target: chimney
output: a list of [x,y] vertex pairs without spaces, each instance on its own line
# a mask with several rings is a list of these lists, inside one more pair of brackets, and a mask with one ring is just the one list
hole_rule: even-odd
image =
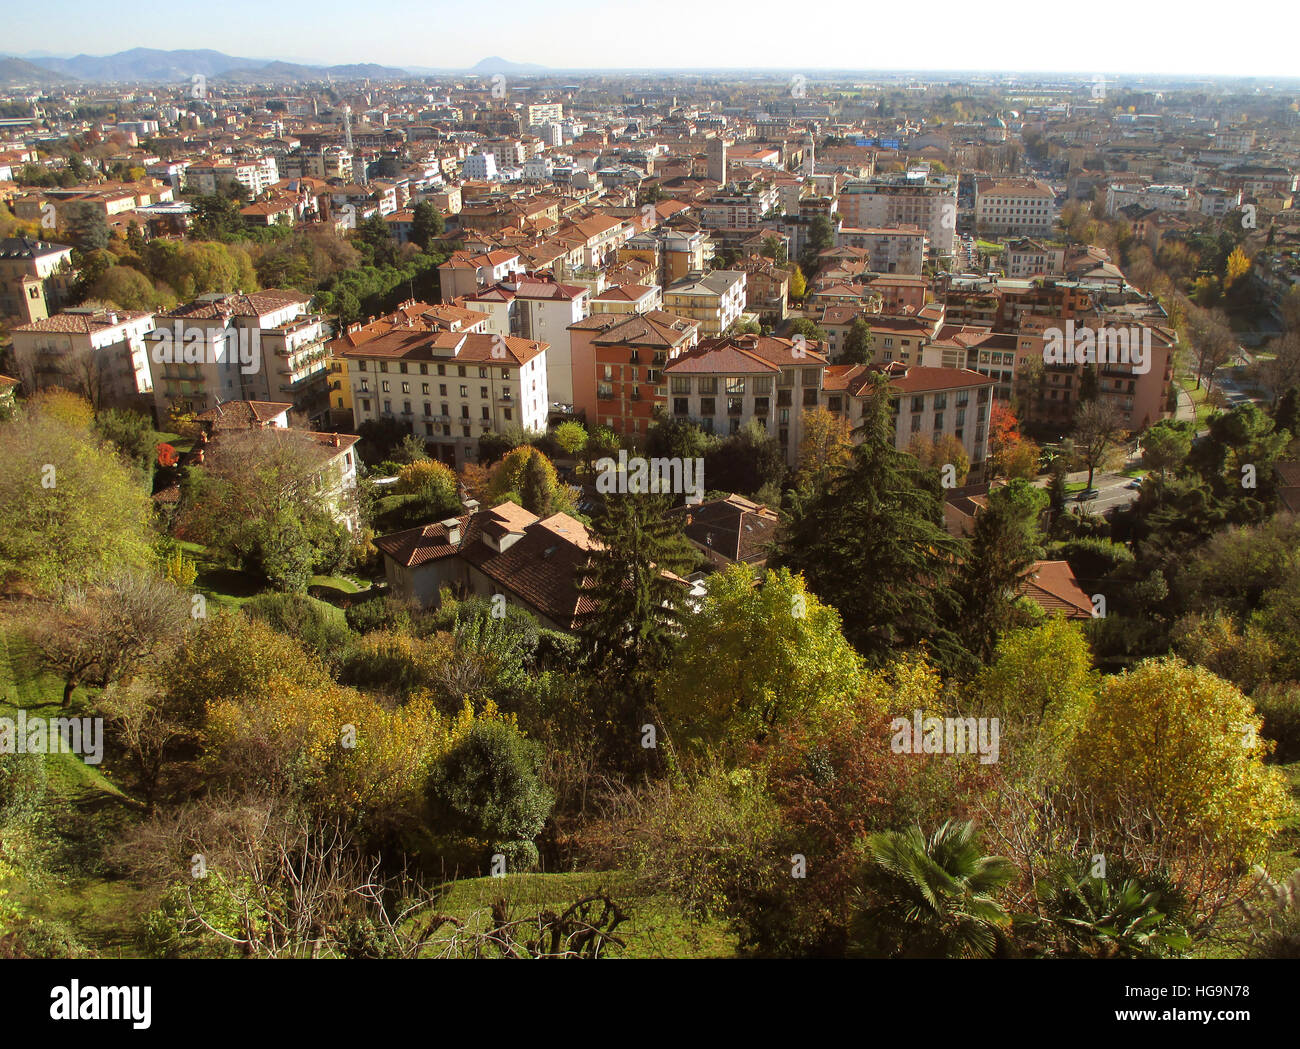
[[449,545],[459,545],[461,538],[461,526],[459,518],[450,518],[439,523],[447,530]]

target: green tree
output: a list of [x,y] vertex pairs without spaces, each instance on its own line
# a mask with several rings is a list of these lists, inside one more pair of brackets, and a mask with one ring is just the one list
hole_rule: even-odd
[[848,468],[834,477],[826,487],[795,507],[779,533],[775,564],[803,574],[811,591],[840,612],[849,641],[874,666],[895,658],[899,649],[930,645],[941,664],[964,659],[958,639],[945,624],[955,621],[958,604],[950,578],[966,544],[949,536],[942,526],[942,500],[937,477],[924,471],[913,456],[895,449],[888,382],[879,376],[864,403],[860,439]]
[[873,338],[870,326],[865,317],[860,315],[855,317],[845,337],[841,359],[843,363],[864,364],[871,363]]
[[655,675],[666,665],[686,610],[687,586],[681,577],[694,566],[695,557],[681,530],[682,516],[672,513],[670,496],[647,494],[611,494],[603,497],[593,518],[592,534],[595,541],[587,565],[579,567],[576,585],[585,610],[579,615],[579,633],[592,677],[608,688],[609,716],[604,720],[613,731],[629,733],[642,722],[629,721],[628,714],[648,707]]
[[757,587],[749,566],[737,564],[711,577],[703,606],[683,623],[683,636],[670,664],[660,678],[656,696],[665,716],[681,738],[709,743],[726,739],[760,739],[774,727],[817,711],[821,705],[851,698],[861,685],[861,661],[842,636],[838,614],[807,591],[801,579],[782,568],[767,573]]
[[445,225],[443,217],[430,201],[421,201],[414,207],[411,235],[411,240],[424,251],[429,250],[430,242],[444,233]]
[[152,503],[134,468],[118,456],[116,449],[101,442],[89,429],[89,409],[83,400],[73,399],[86,408],[84,421],[57,414],[53,405],[39,401],[0,426],[0,579],[7,587],[21,582],[40,592],[55,592],[63,583],[95,583],[123,570],[143,569],[154,563],[151,542]]
[[962,606],[962,631],[971,650],[982,662],[987,661],[999,636],[1016,622],[1017,591],[1025,575],[1042,553],[1042,535],[1038,520],[1048,501],[1046,491],[1021,478],[989,492],[988,505],[976,517],[969,555],[962,565],[956,587]]

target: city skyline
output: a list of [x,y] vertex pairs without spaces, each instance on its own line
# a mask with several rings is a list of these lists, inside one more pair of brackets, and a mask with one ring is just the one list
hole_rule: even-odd
[[[1134,76],[1294,78],[1286,35],[1263,30],[1286,17],[1286,8],[1272,0],[1257,0],[1227,26],[1227,35],[1168,18],[1165,9],[1149,7],[1126,11],[1122,26],[1018,1],[984,15],[949,0],[928,5],[926,23],[919,26],[911,8],[873,11],[861,32],[830,32],[819,26],[783,28],[788,7],[766,0],[750,7],[742,20],[727,8],[704,8],[674,0],[657,6],[652,20],[642,11],[611,9],[585,1],[564,8],[564,19],[583,26],[581,34],[564,33],[553,12],[514,0],[499,3],[489,31],[451,3],[418,4],[401,0],[388,8],[389,17],[370,23],[349,21],[346,34],[326,20],[306,21],[294,11],[234,0],[222,7],[227,17],[200,30],[176,22],[171,8],[152,0],[133,6],[138,18],[130,24],[106,25],[88,17],[89,0],[51,0],[44,13],[62,24],[59,51],[51,51],[46,33],[37,25],[11,27],[5,55],[103,56],[142,47],[163,50],[207,49],[240,56],[315,65],[372,63],[410,69],[465,70],[491,55],[552,70],[663,71],[717,70],[890,71],[1053,74],[1119,73]],[[669,31],[676,21],[690,32]]]

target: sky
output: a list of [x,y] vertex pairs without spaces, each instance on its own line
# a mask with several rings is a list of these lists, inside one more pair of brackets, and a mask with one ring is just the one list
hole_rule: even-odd
[[1300,76],[1293,35],[1298,20],[1293,0],[1243,0],[1228,7],[1197,0],[1151,2],[1097,7],[1039,0],[929,0],[891,3],[869,0],[807,5],[793,0],[655,0],[651,3],[598,3],[591,0],[497,0],[476,4],[458,0],[390,0],[373,8],[339,0],[314,0],[308,5],[262,0],[223,0],[193,19],[173,0],[41,0],[40,18],[8,20],[0,54],[104,55],[137,47],[218,50],[232,55],[320,64],[371,62],[402,67],[466,68],[491,55],[555,68],[776,69],[807,72],[829,69],[1015,70],[1069,74],[1129,73],[1282,77]]

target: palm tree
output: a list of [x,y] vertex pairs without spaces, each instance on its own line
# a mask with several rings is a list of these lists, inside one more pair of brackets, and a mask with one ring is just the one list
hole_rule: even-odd
[[977,842],[974,822],[946,821],[927,838],[919,826],[874,834],[865,840],[869,859],[862,886],[855,895],[856,911],[850,926],[850,952],[861,957],[992,957],[1003,948],[1010,917],[993,897],[1014,877],[1014,868],[1008,859],[983,855]]

